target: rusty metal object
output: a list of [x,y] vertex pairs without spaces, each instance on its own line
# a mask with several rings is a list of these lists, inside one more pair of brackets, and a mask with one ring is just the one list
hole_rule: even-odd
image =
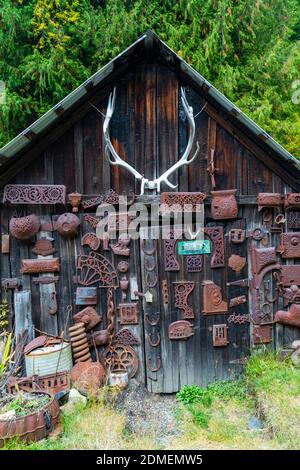
[[93,207],[97,205],[104,204],[119,204],[119,198],[120,198],[119,194],[114,191],[115,190],[109,189],[111,190],[108,190],[104,193],[100,195],[93,198],[91,198],[82,202],[82,207],[85,209]]
[[89,306],[88,306],[73,316],[74,322],[77,323],[79,322],[84,323],[86,331],[87,331],[94,328],[95,326],[101,322],[102,318],[96,311],[93,307]]
[[253,238],[254,240],[259,241],[263,240],[268,234],[269,236],[269,231],[261,227],[258,227],[254,229],[253,230],[248,232],[248,236]]
[[96,305],[98,301],[98,291],[97,287],[77,287],[76,292],[76,305]]
[[75,214],[71,213],[65,213],[61,215],[60,215],[55,223],[56,229],[60,234],[62,236],[68,238],[75,238],[78,233],[79,228],[80,224],[80,219]]
[[10,185],[5,185],[4,190],[3,203],[8,202],[12,204],[59,204],[57,203],[65,204],[66,196],[66,187],[61,185],[27,185],[14,184]]
[[139,292],[136,290],[135,289],[134,294],[137,297],[141,297],[145,299],[146,303],[152,303],[153,301],[153,296],[148,289],[144,294],[143,292]]
[[157,249],[157,240],[155,239],[151,239],[152,245],[152,247],[150,248],[146,248],[146,239],[142,239],[141,247],[144,254],[145,254],[148,256],[153,256]]
[[58,282],[59,278],[59,276],[41,276],[37,277],[33,277],[32,280],[33,284],[49,284]]
[[187,272],[200,272],[202,271],[203,259],[203,255],[189,255],[185,256],[185,265]]
[[108,323],[107,330],[109,338],[109,345],[111,346],[112,342],[114,341],[115,333],[115,309],[113,297],[113,291],[110,287],[107,291],[107,321]]
[[169,324],[168,329],[168,336],[170,340],[186,340],[190,337],[194,335],[193,325],[188,321],[186,320],[179,320]]
[[274,264],[277,261],[276,256],[276,252],[275,247],[261,248],[252,247],[252,266],[254,274],[259,274],[266,266]]
[[105,330],[94,331],[96,332],[90,333],[88,335],[88,343],[90,347],[97,346],[104,346],[109,344],[110,336],[109,338],[109,333],[107,329],[103,329]]
[[300,298],[298,295],[297,302],[298,303],[293,303],[287,311],[280,310],[276,312],[274,320],[275,322],[293,326],[296,327],[300,327]]
[[51,293],[49,300],[48,311],[49,314],[53,315],[57,313],[58,308],[57,301],[57,297],[56,292],[54,289]]
[[78,279],[78,283],[85,286],[89,286],[98,282],[100,287],[113,287],[117,286],[118,282],[118,276],[112,264],[103,256],[95,252],[92,252],[88,255],[82,255],[78,256],[77,261],[77,268],[80,272],[80,279]]
[[28,377],[10,377],[8,383],[8,392],[11,394],[16,394],[22,391],[32,393],[30,392],[36,391],[37,392],[41,390],[50,394],[54,395],[62,391],[68,391],[70,388],[70,374],[68,371],[64,371],[53,374],[51,374],[44,376],[40,376],[36,375]]
[[246,238],[246,234],[245,230],[241,229],[231,229],[229,233],[229,239],[231,243],[236,244],[240,244],[244,242]]
[[125,277],[127,276],[122,276],[122,277],[120,281],[120,288],[122,292],[122,299],[123,301],[126,300],[128,287],[129,285],[129,280]]
[[168,239],[163,240],[164,248],[164,261],[165,271],[179,271],[180,267],[179,263],[177,258],[175,249],[177,245],[177,240],[175,237],[174,232],[170,231],[170,238]]
[[115,255],[124,256],[128,257],[130,254],[130,249],[128,246],[130,243],[130,239],[129,235],[125,234],[123,235],[125,236],[120,235],[116,244],[111,244],[110,246],[112,250]]
[[204,315],[209,315],[219,313],[226,313],[228,310],[228,304],[222,298],[221,288],[214,283],[214,282],[209,280],[205,280],[202,284],[203,288],[203,311],[202,311]]
[[166,306],[169,302],[169,293],[168,284],[167,280],[162,280],[162,290],[163,298],[163,302]]
[[9,234],[2,234],[1,241],[1,253],[4,254],[9,254],[10,252],[10,238]]
[[233,315],[229,315],[227,319],[228,323],[239,324],[245,324],[250,322],[250,318],[249,315],[245,314],[243,315],[231,314]]
[[247,299],[245,295],[241,295],[234,298],[230,299],[229,307],[235,307],[239,305],[243,304],[247,302]]
[[120,261],[117,265],[117,271],[121,273],[125,273],[128,272],[129,268],[129,262],[128,262],[124,260]]
[[280,266],[280,279],[283,286],[289,286],[293,284],[300,286],[300,265],[284,265]]
[[23,259],[21,262],[21,267],[20,272],[23,274],[40,273],[47,272],[45,273],[52,272],[56,272],[60,271],[60,259],[58,258],[53,258],[49,259]]
[[213,325],[213,346],[216,347],[223,347],[228,345],[229,344],[228,337],[228,326],[225,324],[220,324],[216,325]]
[[207,194],[200,192],[163,192],[160,196],[160,209],[162,213],[167,213],[174,210],[187,212],[196,212],[202,209],[202,205],[204,200],[207,196]]
[[32,250],[33,253],[37,255],[46,256],[48,256],[54,253],[55,251],[55,249],[52,244],[52,238],[51,240],[46,238],[42,238],[38,240],[37,240]]
[[3,278],[1,282],[1,286],[5,291],[10,290],[21,290],[22,286],[22,279],[20,278]]
[[300,256],[300,232],[284,232],[286,233],[281,233],[281,237],[280,246],[278,251],[280,252],[282,257],[287,259],[294,258],[299,258]]
[[156,326],[159,323],[160,319],[160,313],[158,312],[155,313],[157,314],[153,314],[152,312],[151,317],[148,313],[145,315],[145,319],[146,323],[152,326]]
[[139,314],[138,303],[121,303],[118,308],[119,310],[119,321],[121,325],[138,324],[139,322]]
[[40,219],[34,214],[23,217],[11,217],[9,224],[9,228],[11,235],[20,240],[27,240],[32,238],[39,231],[40,227]]
[[188,304],[188,297],[194,289],[195,282],[191,281],[182,281],[180,282],[173,282],[174,289],[175,307],[179,308],[179,309],[183,310],[183,319],[194,319],[194,313],[192,309]]
[[127,328],[122,328],[115,336],[115,340],[117,343],[121,343],[125,345],[133,346],[138,345],[141,343],[141,340],[137,337]]
[[69,334],[72,348],[73,356],[75,363],[80,362],[91,361],[91,356],[89,348],[88,340],[85,328],[85,324],[82,322],[80,322],[69,328]]
[[36,349],[43,347],[47,345],[48,338],[47,335],[42,335],[38,336],[29,342],[24,348],[24,354],[26,355],[35,350]]
[[106,348],[103,352],[101,356],[101,362],[105,369],[114,372],[127,372],[129,377],[132,378],[136,373],[138,369],[138,357],[136,352],[131,346],[120,343],[114,343],[114,344]]
[[102,364],[98,362],[77,362],[70,372],[70,377],[72,384],[72,386],[79,390],[83,395],[92,395],[96,394],[99,389],[105,382],[106,372]]
[[149,263],[150,257],[146,257],[148,258],[145,258],[145,270],[148,272],[153,272],[156,268],[156,262],[154,257],[152,260],[152,264]]
[[288,229],[300,229],[300,211],[289,211],[287,214],[287,223]]
[[205,234],[209,237],[214,244],[214,252],[211,261],[211,268],[225,267],[224,239],[224,232],[223,227],[219,226],[215,227],[205,227],[204,230]]
[[288,193],[284,195],[284,206],[285,210],[292,208],[300,208],[300,193]]
[[82,194],[81,194],[77,192],[73,192],[68,194],[68,200],[72,207],[72,212],[74,213],[78,213],[79,209],[82,199]]
[[284,306],[286,306],[293,303],[299,303],[300,295],[300,289],[296,284],[292,284],[291,286],[287,288],[283,288],[282,294],[283,296],[284,302]]
[[12,439],[24,441],[28,443],[33,441],[37,441],[46,438],[55,428],[59,422],[60,418],[60,408],[56,399],[47,393],[39,391],[40,392],[30,392],[35,395],[35,393],[49,395],[51,398],[39,411],[33,412],[25,416],[20,416],[11,420],[0,420],[0,449],[8,440]]
[[272,342],[272,340],[273,324],[271,323],[269,324],[257,325],[253,325],[253,342],[255,345],[264,344]]
[[129,212],[119,212],[117,213],[109,213],[108,216],[108,231],[113,233],[118,232],[127,232],[130,225],[131,221],[135,219],[136,216],[128,213]]
[[230,281],[232,282],[227,282],[227,286],[233,286],[246,287],[248,288],[250,283],[249,280],[250,279],[240,279],[242,280]]
[[158,331],[154,333],[149,333],[147,336],[147,340],[148,342],[151,347],[158,347],[160,345],[161,341],[161,337]]
[[211,191],[212,198],[211,207],[211,215],[213,219],[217,220],[232,219],[237,217],[238,213],[238,207],[236,197],[237,189],[233,189],[231,190]]
[[91,232],[87,233],[81,238],[81,246],[88,245],[93,251],[97,251],[100,247],[101,240],[95,234]]
[[84,215],[84,220],[89,223],[92,227],[93,228],[95,229],[100,221],[100,219],[99,217],[95,217],[89,214],[85,214],[87,215]]
[[238,272],[242,271],[245,266],[246,266],[247,260],[246,258],[235,254],[233,254],[229,257],[228,262],[228,266],[233,270],[236,272]]
[[154,373],[154,372],[158,372],[160,369],[162,364],[160,356],[158,356],[156,360],[156,365],[154,368],[151,364],[152,361],[151,358],[147,358],[146,364],[147,362],[147,367],[150,371]]
[[216,171],[218,171],[218,168],[215,168],[215,150],[214,148],[210,150],[210,159],[209,164],[207,168],[207,170],[210,176],[211,180],[211,186],[213,190],[216,186],[215,175]]
[[259,193],[257,197],[258,210],[259,212],[264,208],[273,208],[280,207],[282,203],[282,198],[280,193]]

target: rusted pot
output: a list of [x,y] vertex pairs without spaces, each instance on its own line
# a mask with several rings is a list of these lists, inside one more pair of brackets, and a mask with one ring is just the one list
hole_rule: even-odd
[[238,214],[238,207],[236,197],[237,189],[233,189],[230,190],[211,191],[212,198],[211,207],[211,212],[212,218],[216,220],[221,219],[229,219],[236,218]]
[[60,215],[56,222],[56,228],[59,233],[64,237],[69,238],[73,238],[78,234],[78,230],[80,225],[80,220],[75,214],[71,213],[65,213],[61,215]]
[[30,239],[39,231],[40,227],[40,219],[34,214],[23,217],[12,217],[9,224],[10,233],[17,239],[21,240],[25,240]]
[[70,374],[71,381],[74,388],[78,389],[78,391],[84,395],[95,395],[99,389],[105,382],[106,372],[104,368],[101,363],[95,362],[78,362],[73,368]]
[[[0,448],[3,447],[5,441],[13,438],[20,439],[27,442],[36,441],[40,440],[48,436],[48,435],[56,426],[59,422],[60,408],[56,399],[46,392],[45,395],[49,395],[51,399],[42,409],[38,411],[25,416],[18,417],[10,420],[0,420]],[[40,394],[43,392],[31,392],[31,394],[37,393]]]
[[72,207],[72,211],[73,213],[77,213],[79,209],[80,203],[81,205],[82,195],[79,193],[76,192],[68,194],[68,199]]

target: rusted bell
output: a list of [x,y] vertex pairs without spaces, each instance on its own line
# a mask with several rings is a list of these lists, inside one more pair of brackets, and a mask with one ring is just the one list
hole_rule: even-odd
[[80,220],[75,214],[71,213],[65,213],[61,215],[60,215],[58,219],[57,218],[56,227],[57,231],[64,237],[71,238],[75,237],[77,235],[80,224]]
[[34,214],[23,217],[12,217],[9,225],[10,233],[16,238],[20,240],[25,240],[30,239],[39,231],[40,227],[40,219]]

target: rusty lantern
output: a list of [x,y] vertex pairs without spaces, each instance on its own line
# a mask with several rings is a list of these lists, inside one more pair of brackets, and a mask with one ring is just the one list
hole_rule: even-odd
[[80,224],[80,220],[75,214],[71,213],[65,213],[61,215],[60,215],[58,219],[57,218],[56,227],[57,231],[64,237],[69,238],[73,238],[77,235]]
[[38,232],[40,228],[40,219],[34,214],[23,217],[12,217],[9,226],[10,232],[16,239],[23,240],[31,239]]

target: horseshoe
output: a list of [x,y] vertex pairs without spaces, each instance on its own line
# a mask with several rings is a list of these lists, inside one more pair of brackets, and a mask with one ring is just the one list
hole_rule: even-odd
[[152,319],[150,319],[148,314],[145,315],[145,319],[148,324],[152,326],[156,326],[159,323],[160,319],[160,315],[158,311],[155,315],[156,315],[156,319],[150,320]]
[[161,359],[158,355],[157,360],[157,366],[155,368],[151,367],[151,358],[148,358],[147,361],[147,368],[152,372],[157,372],[161,367]]
[[160,342],[161,342],[161,338],[159,333],[158,332],[156,333],[157,337],[156,342],[155,339],[152,339],[154,335],[153,333],[149,333],[147,337],[148,342],[150,346],[155,347],[159,346]]
[[156,273],[153,281],[150,281],[150,274],[151,273],[147,272],[146,277],[146,284],[148,288],[152,288],[156,287],[158,280],[157,275],[156,277]]
[[156,266],[155,259],[153,259],[153,263],[150,267],[149,264],[149,259],[148,256],[145,260],[145,268],[147,272],[153,272],[155,270]]
[[152,240],[153,246],[153,248],[149,250],[148,251],[145,247],[146,243],[146,239],[142,239],[142,250],[147,256],[151,256],[156,252],[157,246],[157,240],[155,239]]

